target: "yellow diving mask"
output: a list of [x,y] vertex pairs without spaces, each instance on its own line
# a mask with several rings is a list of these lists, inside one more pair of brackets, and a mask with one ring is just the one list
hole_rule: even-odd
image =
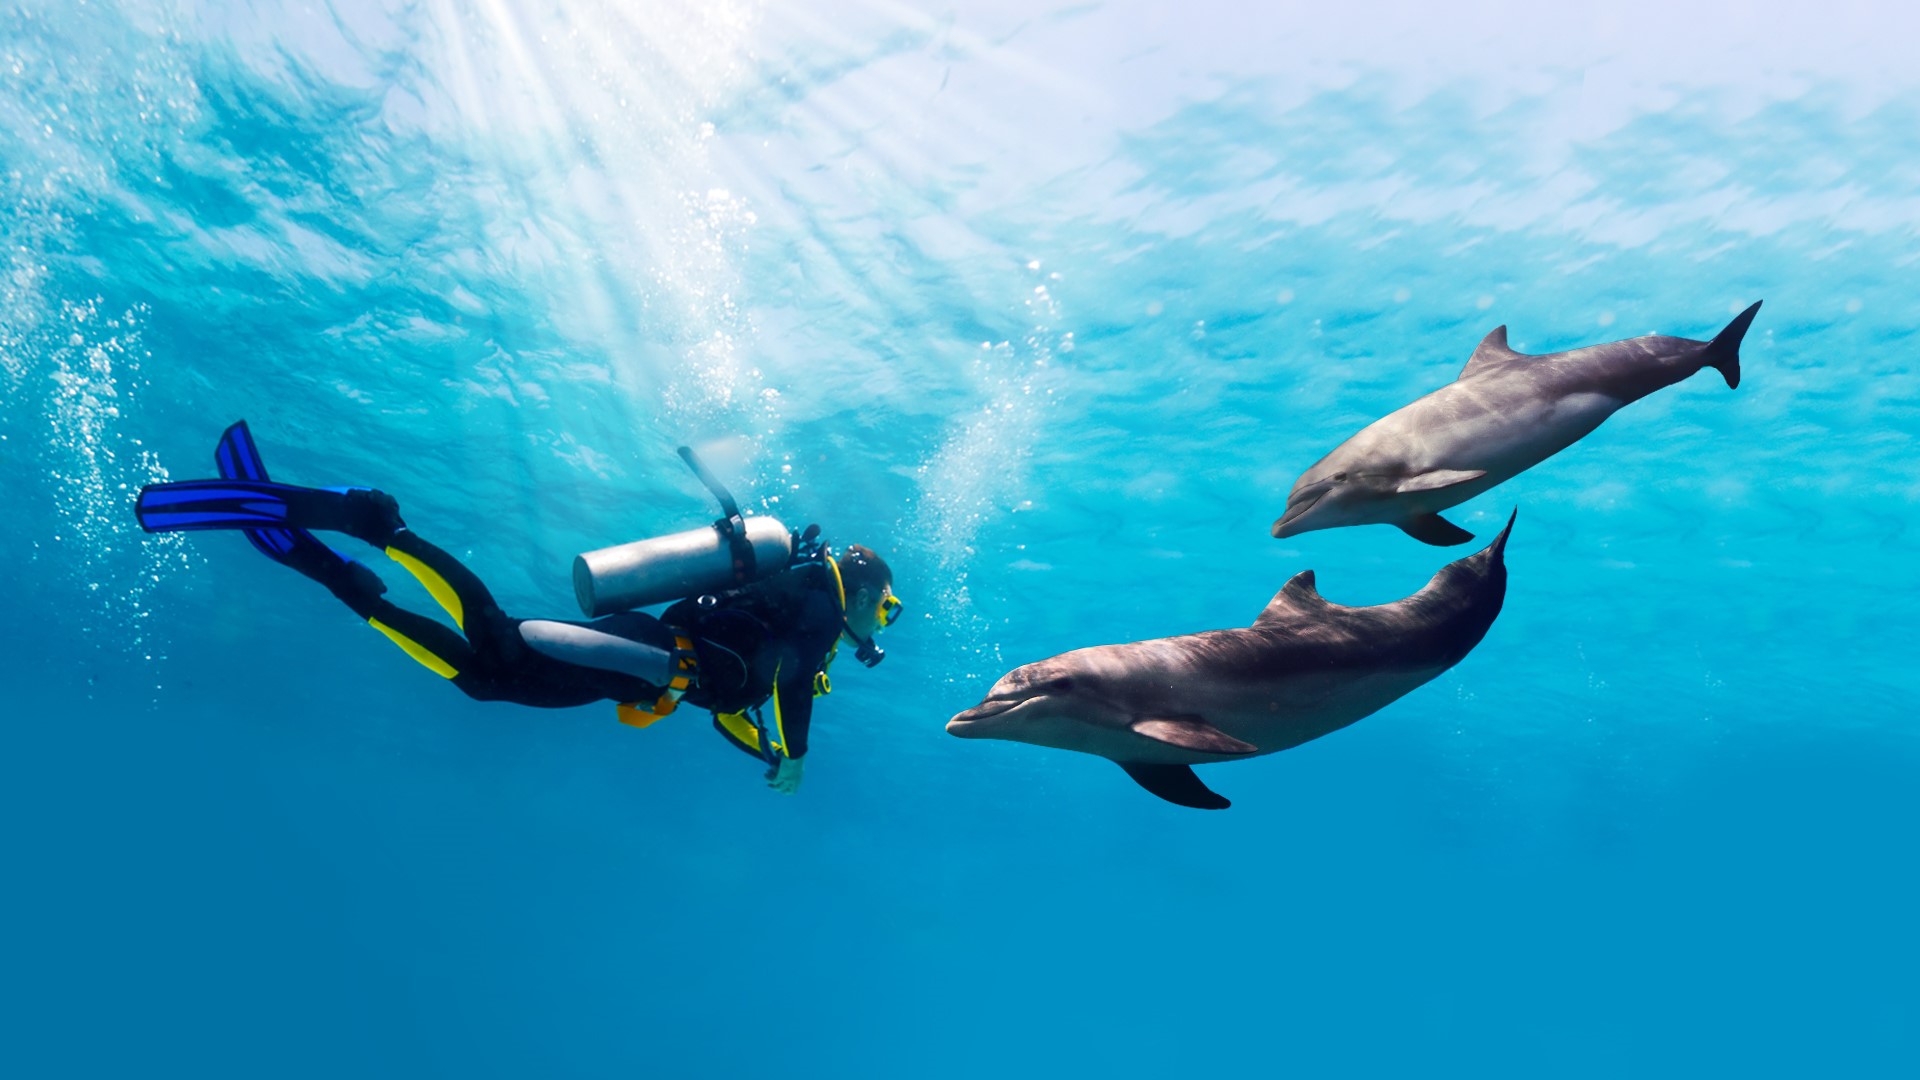
[[898,618],[903,607],[903,603],[888,590],[881,598],[876,608],[875,616],[878,627],[890,627]]

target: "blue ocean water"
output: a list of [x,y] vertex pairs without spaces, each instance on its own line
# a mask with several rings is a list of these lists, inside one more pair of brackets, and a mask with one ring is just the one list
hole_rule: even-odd
[[[29,0],[0,9],[0,546],[7,558],[0,1059],[15,1076],[1911,1076],[1920,1071],[1915,565],[1920,86],[1904,53],[1920,23],[1893,5],[1629,3],[1574,15],[1516,3],[1301,5],[367,0],[307,4]],[[1762,298],[1737,391],[1706,374],[1630,407],[1576,447],[1459,510],[1483,536],[1517,506],[1505,612],[1461,665],[1359,725],[1281,755],[1201,771],[1235,806],[1213,815],[1159,803],[1098,758],[948,737],[941,726],[1008,668],[1075,647],[1244,624],[1301,568],[1342,604],[1403,597],[1452,556],[1381,526],[1269,538],[1294,477],[1358,426],[1448,381],[1494,325],[1534,353],[1652,332],[1704,337]],[[415,528],[480,570],[510,612],[571,616],[574,552],[705,523],[714,508],[672,449],[692,442],[753,509],[885,552],[909,607],[877,670],[844,667],[819,710],[804,789],[784,799],[695,715],[631,731],[605,707],[549,712],[467,701],[312,587],[227,536],[145,537],[130,512],[141,483],[208,475],[214,438],[248,419],[279,479],[392,490]],[[401,573],[384,573],[403,601],[430,603]]]

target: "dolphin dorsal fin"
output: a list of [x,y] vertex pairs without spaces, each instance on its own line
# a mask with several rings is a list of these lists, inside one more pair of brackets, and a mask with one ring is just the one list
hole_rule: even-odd
[[1294,576],[1279,590],[1254,623],[1256,627],[1283,619],[1290,614],[1317,612],[1331,605],[1316,591],[1314,570],[1305,570]]
[[1508,347],[1507,326],[1501,325],[1488,333],[1473,353],[1468,363],[1462,371],[1460,377],[1464,378],[1487,366],[1525,356]]

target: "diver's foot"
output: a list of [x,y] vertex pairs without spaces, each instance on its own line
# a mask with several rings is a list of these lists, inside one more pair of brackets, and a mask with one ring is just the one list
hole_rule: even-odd
[[362,613],[387,591],[387,586],[371,568],[355,560],[343,560],[331,569],[322,582],[335,596],[354,610]]
[[406,527],[399,513],[396,498],[384,492],[376,489],[353,488],[344,493],[345,527],[342,531],[375,547],[384,549],[390,545],[395,534]]
[[370,599],[383,595],[388,590],[383,580],[371,568],[360,562],[349,560],[346,564],[344,576],[344,588],[336,588],[336,591],[342,591]]
[[373,604],[388,588],[372,569],[335,551],[304,530],[291,530],[284,550],[276,550],[276,560],[320,584],[357,611],[363,606]]

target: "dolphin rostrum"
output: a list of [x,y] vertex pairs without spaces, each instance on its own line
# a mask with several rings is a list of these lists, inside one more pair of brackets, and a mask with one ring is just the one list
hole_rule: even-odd
[[1458,663],[1482,640],[1502,607],[1508,578],[1503,556],[1512,518],[1488,548],[1444,566],[1417,594],[1386,604],[1358,608],[1333,604],[1318,595],[1311,569],[1289,580],[1251,626],[1075,650],[1015,669],[998,680],[982,703],[951,718],[946,729],[958,737],[1002,739],[1094,754],[1114,760],[1147,791],[1181,806],[1224,809],[1230,802],[1205,786],[1189,766],[1230,761],[1282,751],[1342,728],[1376,711]]
[[1481,342],[1457,380],[1368,425],[1304,472],[1293,487],[1284,513],[1272,526],[1273,537],[1284,538],[1315,530],[1372,523],[1393,524],[1422,542],[1443,547],[1466,542],[1473,536],[1437,513],[1478,495],[1537,464],[1589,434],[1619,408],[1709,367],[1719,370],[1730,389],[1740,383],[1739,346],[1761,304],[1756,302],[1738,315],[1710,341],[1651,335],[1550,354],[1526,355],[1508,348],[1505,325],[1496,328]]

